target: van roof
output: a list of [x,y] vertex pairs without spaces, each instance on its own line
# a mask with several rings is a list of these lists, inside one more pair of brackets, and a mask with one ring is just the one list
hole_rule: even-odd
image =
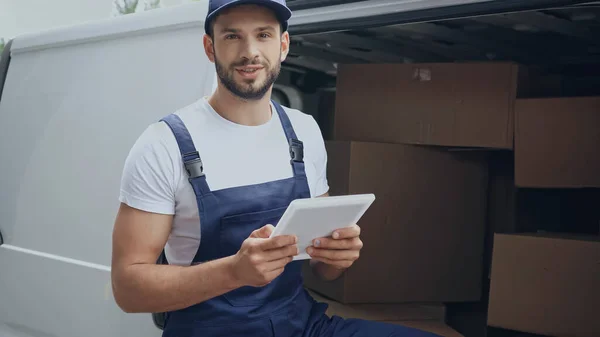
[[20,35],[13,39],[11,50],[12,54],[35,50],[108,39],[120,36],[178,29],[196,26],[202,26],[207,12],[207,7],[204,1],[180,6],[167,7],[156,10],[138,13],[134,15],[119,16],[75,25],[59,27],[45,31]]

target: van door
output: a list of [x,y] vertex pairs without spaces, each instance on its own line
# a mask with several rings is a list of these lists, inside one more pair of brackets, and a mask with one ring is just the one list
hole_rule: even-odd
[[[161,331],[155,327],[150,314],[126,314],[116,305],[112,293],[110,273],[112,228],[119,205],[118,194],[123,165],[131,146],[148,125],[212,92],[216,79],[214,65],[206,58],[202,42],[204,32],[202,19],[206,14],[206,3],[162,9],[16,37],[6,49],[2,60],[4,83],[0,103],[0,218],[0,228],[4,241],[0,248],[0,336],[47,337],[161,336]],[[6,66],[10,53],[10,65]]]

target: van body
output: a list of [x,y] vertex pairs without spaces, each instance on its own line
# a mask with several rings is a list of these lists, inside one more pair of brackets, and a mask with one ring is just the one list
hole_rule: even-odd
[[[119,186],[124,161],[136,139],[149,124],[213,91],[216,85],[215,66],[206,59],[202,44],[203,22],[207,7],[207,0],[191,4],[166,8],[20,36],[10,41],[0,61],[0,195],[0,337],[101,337],[108,336],[149,337],[162,335],[150,314],[125,314],[116,304],[111,291],[110,269],[112,228],[118,207]],[[296,6],[290,29],[291,34],[299,36],[328,32],[513,10],[578,3],[582,1],[506,1],[472,0],[354,1],[344,4],[339,1],[298,1]],[[305,101],[294,87],[278,84],[277,96],[294,107],[302,109]]]

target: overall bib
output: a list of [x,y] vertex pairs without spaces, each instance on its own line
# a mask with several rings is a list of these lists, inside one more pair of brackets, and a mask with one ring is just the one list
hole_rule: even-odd
[[[327,306],[312,299],[303,287],[301,268],[303,261],[293,261],[287,265],[283,273],[268,285],[263,287],[246,286],[187,308],[167,313],[162,337],[288,337],[355,336],[375,337],[382,336],[429,337],[434,335],[407,328],[358,320],[344,320],[338,317],[330,318],[325,315]],[[275,226],[291,201],[301,198],[310,198],[310,193],[303,162],[303,143],[297,138],[288,116],[280,105],[273,102],[289,143],[290,161],[293,177],[259,184],[231,188],[215,191],[209,189],[202,166],[201,158],[194,145],[188,130],[176,114],[172,114],[162,119],[171,129],[177,142],[196,197],[201,225],[201,243],[192,263],[196,264],[237,254],[243,241],[255,230],[269,224]]]

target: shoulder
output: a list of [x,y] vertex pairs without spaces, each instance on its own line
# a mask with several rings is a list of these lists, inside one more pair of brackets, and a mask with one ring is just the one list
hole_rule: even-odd
[[[160,182],[164,184],[168,183],[173,188],[176,184],[178,175],[182,167],[179,147],[171,129],[164,121],[155,121],[148,125],[140,134],[132,146],[127,156],[123,174],[125,178],[129,178],[138,183],[145,183],[147,184]],[[187,115],[189,110],[193,109],[193,105],[177,110],[172,113],[181,117]],[[147,179],[150,177],[154,179]]]
[[[137,138],[130,150],[125,161],[121,181],[120,200],[132,207],[151,212],[173,214],[175,210],[176,193],[183,175],[183,167],[178,144],[170,127],[162,121],[157,121],[148,125]],[[194,106],[188,106],[172,113],[184,117]]]
[[[156,121],[147,126],[147,127],[139,137],[134,147],[148,151],[156,151],[163,152],[171,157],[178,157],[180,152],[175,136],[169,125],[163,121]],[[184,125],[191,119],[197,116],[198,105],[197,103],[193,103],[164,116],[162,117],[164,118],[170,115],[175,115],[181,119],[184,123]]]

